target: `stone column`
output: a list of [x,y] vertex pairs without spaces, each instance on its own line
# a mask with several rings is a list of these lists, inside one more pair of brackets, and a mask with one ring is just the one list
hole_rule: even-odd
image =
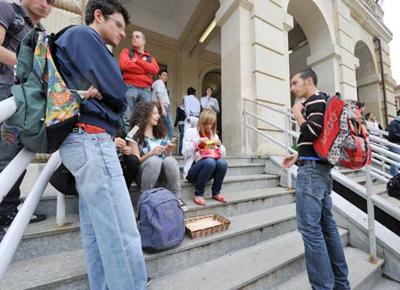
[[336,29],[335,30],[338,47],[336,47],[336,52],[341,56],[338,60],[338,78],[339,82],[336,90],[341,92],[346,98],[357,99],[357,93],[356,70],[359,65],[359,61],[354,55],[354,43],[352,37],[351,19],[350,8],[340,0],[334,0],[333,3],[334,16]]
[[[287,33],[293,26],[293,19],[285,11],[282,0],[265,1],[261,0],[220,0],[221,6],[216,15],[217,25],[221,26],[221,39],[222,95],[222,104],[225,113],[223,118],[224,142],[230,153],[244,153],[245,136],[242,122],[243,98],[257,99],[270,106],[282,110],[290,106],[289,74],[288,39]],[[282,154],[283,150],[250,131],[249,140],[251,147],[250,153],[255,154]],[[255,105],[248,105],[246,109],[284,128],[284,117],[270,110],[260,109],[256,110]],[[284,141],[283,134],[262,122],[251,119],[252,125],[269,135]]]
[[[333,94],[339,90],[341,81],[339,68],[341,63],[341,59],[340,50],[336,45],[332,45],[332,46],[324,50],[318,51],[317,53],[310,55],[307,59],[307,65],[311,67],[316,73],[319,77],[318,88],[322,91],[328,94]],[[350,72],[347,79],[347,82],[351,83],[355,82],[355,71],[352,75]],[[342,65],[342,73],[345,71]]]
[[251,11],[253,7],[253,2],[246,0],[221,0],[219,9],[216,14],[216,19],[217,25],[221,27],[221,61],[222,105],[224,113],[222,116],[222,124],[225,145],[229,154],[239,154],[244,153],[244,129],[242,125],[242,97],[253,97],[252,72],[254,57],[253,49],[251,46],[251,40],[253,37],[253,28],[251,24]]

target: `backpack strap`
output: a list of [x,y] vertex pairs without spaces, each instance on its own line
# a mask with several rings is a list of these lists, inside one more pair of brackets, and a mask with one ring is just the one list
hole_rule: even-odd
[[131,48],[129,48],[129,57],[132,59],[135,55],[135,51]]
[[[132,59],[135,55],[135,51],[131,48],[129,48],[129,57]],[[145,57],[147,62],[150,63],[151,63],[152,59],[153,58],[149,55],[146,55]]]

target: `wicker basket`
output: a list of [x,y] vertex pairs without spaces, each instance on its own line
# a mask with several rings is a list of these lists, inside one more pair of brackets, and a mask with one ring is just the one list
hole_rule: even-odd
[[218,233],[227,230],[231,222],[227,219],[223,217],[216,214],[210,214],[206,215],[202,215],[202,216],[186,218],[185,220],[186,232],[190,238],[195,239],[207,236],[211,234]]

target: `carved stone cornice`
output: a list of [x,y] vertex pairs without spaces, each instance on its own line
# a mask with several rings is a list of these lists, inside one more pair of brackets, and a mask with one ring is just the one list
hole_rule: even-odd
[[369,0],[343,0],[344,3],[350,8],[351,12],[351,16],[365,29],[372,35],[382,38],[387,43],[391,41],[393,37],[391,32],[385,25],[380,17],[382,13],[380,7],[375,8],[380,10],[378,11],[373,11],[369,4]]

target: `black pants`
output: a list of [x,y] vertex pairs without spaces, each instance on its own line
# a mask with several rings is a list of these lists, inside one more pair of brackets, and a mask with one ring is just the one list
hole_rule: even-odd
[[138,158],[134,155],[123,155],[122,157],[121,164],[123,171],[124,176],[128,189],[129,189],[131,185],[136,178],[139,172],[140,162]]

